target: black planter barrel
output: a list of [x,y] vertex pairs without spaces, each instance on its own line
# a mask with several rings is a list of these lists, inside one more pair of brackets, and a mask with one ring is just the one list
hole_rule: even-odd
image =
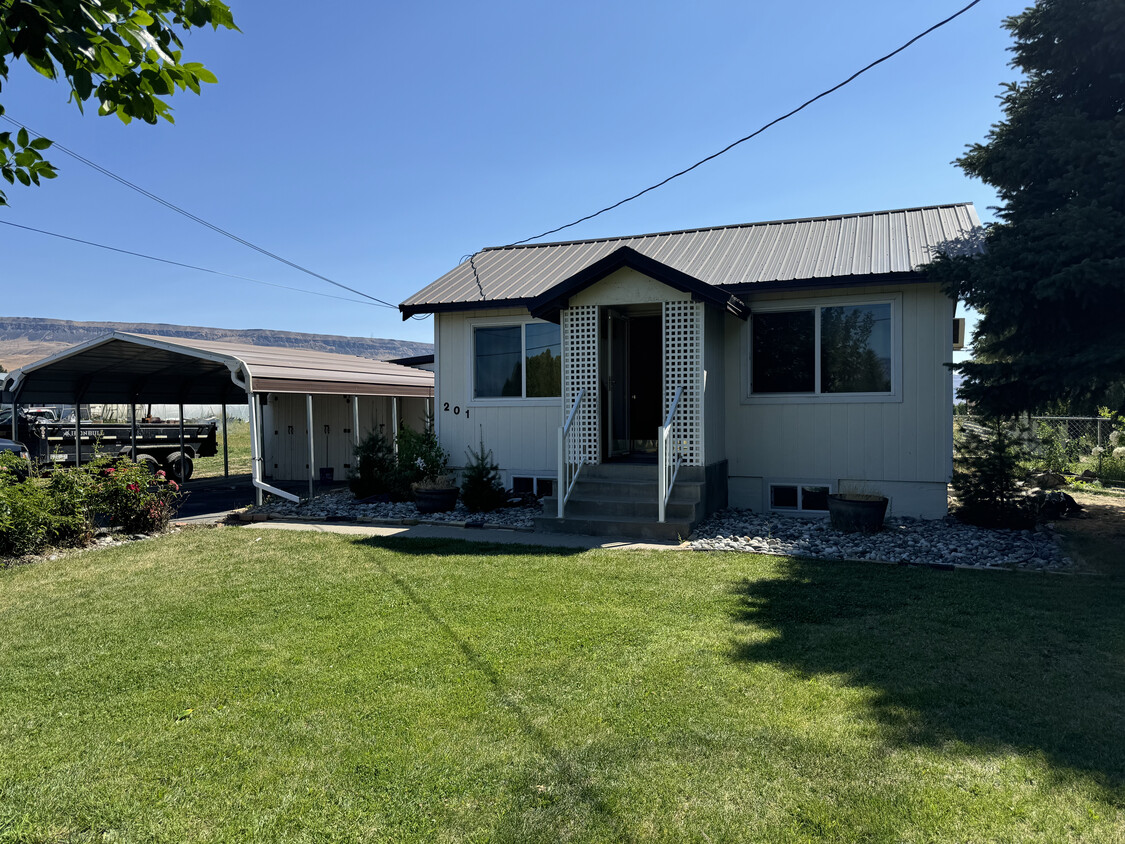
[[888,503],[888,499],[882,495],[844,494],[830,494],[827,499],[831,526],[836,530],[847,533],[875,533],[882,529]]

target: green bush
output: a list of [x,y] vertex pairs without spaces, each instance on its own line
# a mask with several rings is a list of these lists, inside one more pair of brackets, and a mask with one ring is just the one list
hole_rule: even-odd
[[38,553],[53,545],[78,545],[86,543],[92,534],[92,526],[84,506],[75,502],[64,485],[41,478],[33,471],[28,473],[26,464],[12,453],[0,454],[0,557],[8,558]]
[[163,469],[152,475],[146,465],[124,460],[97,461],[84,468],[94,479],[88,502],[89,511],[105,519],[111,527],[118,527],[127,533],[154,533],[163,530],[178,510],[181,499],[178,483],[166,477]]
[[996,418],[978,426],[964,426],[952,482],[959,504],[956,514],[959,519],[969,523],[988,527],[1025,528],[1033,526],[1036,520],[1034,503],[1021,491],[1018,480],[1028,456],[1016,423]]
[[402,500],[409,497],[409,482],[399,467],[392,443],[379,432],[373,431],[354,449],[355,467],[349,478],[349,487],[357,498],[366,498],[376,495],[388,495],[394,500]]
[[479,450],[475,451],[470,448],[467,452],[469,462],[464,473],[464,480],[461,486],[461,501],[470,512],[487,512],[497,509],[507,502],[507,494],[500,478],[498,465],[494,462],[491,450],[486,450],[482,439],[480,443]]
[[448,465],[449,453],[439,446],[432,422],[427,422],[423,432],[404,427],[398,431],[398,467],[409,485],[421,484],[434,485],[442,484],[448,475]]

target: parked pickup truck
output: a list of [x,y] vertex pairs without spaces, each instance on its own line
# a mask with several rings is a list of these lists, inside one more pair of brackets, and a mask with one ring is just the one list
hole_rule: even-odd
[[[132,429],[130,423],[106,423],[83,419],[79,425],[79,440],[76,448],[74,421],[48,421],[42,418],[30,418],[21,411],[18,426],[18,440],[26,446],[32,461],[41,466],[62,466],[75,464],[76,451],[80,451],[81,462],[86,463],[98,457],[117,456],[132,458],[139,463],[148,464],[154,472],[163,467],[171,477],[181,482],[191,477],[195,458],[217,455],[217,423],[213,421],[201,423],[185,423],[183,430],[183,448],[181,452],[179,423],[165,422],[138,422],[136,428],[136,455],[132,451]],[[11,411],[6,407],[7,413],[0,415],[0,432],[11,432]]]

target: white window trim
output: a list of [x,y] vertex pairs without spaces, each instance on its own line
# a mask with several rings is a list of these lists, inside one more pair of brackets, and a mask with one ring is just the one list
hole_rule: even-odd
[[[529,317],[509,316],[499,316],[473,319],[468,321],[468,351],[466,363],[467,407],[497,407],[512,406],[529,407],[542,406],[561,407],[562,397],[527,397],[523,395],[515,397],[476,398],[475,393],[475,331],[477,327],[496,327],[517,326],[521,327],[521,352],[526,362],[526,332],[523,327],[529,324],[554,324]],[[521,393],[526,393],[526,366],[521,366]]]
[[902,307],[902,293],[893,294],[782,299],[751,304],[751,313],[815,310],[814,361],[814,389],[820,389],[820,327],[819,308],[828,307],[891,304],[891,391],[887,393],[752,393],[752,317],[746,321],[742,334],[742,392],[740,403],[744,405],[761,404],[876,403],[899,403],[903,402],[902,385],[903,353]]
[[[764,508],[767,512],[794,515],[795,516],[820,518],[828,516],[828,510],[805,510],[800,508],[802,496],[801,487],[808,486],[827,487],[830,495],[836,492],[835,485],[830,481],[822,479],[811,480],[807,479],[800,480],[785,478],[769,478],[763,480],[764,488]],[[798,498],[798,508],[773,508],[771,489],[779,486],[792,486],[797,488]]]

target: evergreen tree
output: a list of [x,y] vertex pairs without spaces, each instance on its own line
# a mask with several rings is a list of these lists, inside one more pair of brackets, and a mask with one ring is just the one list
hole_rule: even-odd
[[984,144],[973,144],[957,163],[965,172],[998,189],[1000,221],[986,233],[987,253],[978,257],[945,257],[933,266],[934,276],[945,282],[946,289],[982,314],[974,340],[974,360],[954,366],[966,376],[960,394],[985,412],[1007,415],[1040,408],[1054,400],[1109,403],[1125,411],[1125,194],[1125,4],[1120,0],[1041,0],[1003,24],[1014,36],[1012,65],[1023,72],[1025,79],[1005,85],[1002,100],[1005,119],[993,126]]

